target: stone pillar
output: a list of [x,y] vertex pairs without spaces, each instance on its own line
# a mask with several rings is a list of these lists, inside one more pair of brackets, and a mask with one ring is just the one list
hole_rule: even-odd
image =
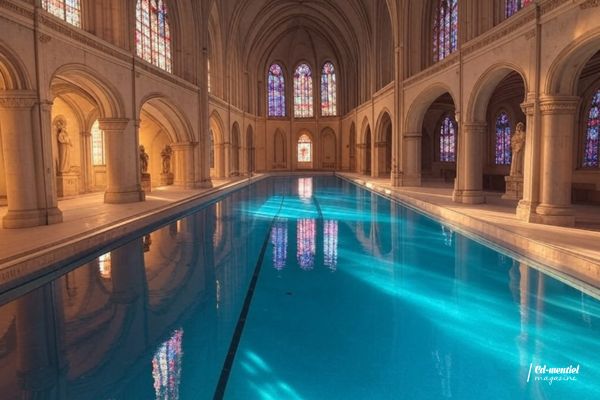
[[200,63],[200,69],[198,77],[200,89],[198,93],[199,123],[198,138],[199,136],[199,146],[196,147],[196,161],[194,165],[195,173],[196,186],[204,188],[210,188],[213,186],[210,174],[210,162],[211,140],[209,121],[209,106],[208,83],[208,60],[209,60],[207,47],[203,47],[201,55],[202,59]]
[[175,179],[174,184],[183,187],[187,189],[191,189],[196,187],[194,176],[194,149],[197,143],[176,143],[171,145],[174,152],[175,166]]
[[579,97],[565,96],[542,97],[540,105],[542,128],[541,178],[540,203],[536,208],[537,222],[553,225],[566,226],[573,226],[575,222],[574,212],[571,206],[571,194],[573,163],[573,137],[575,126],[575,115],[580,101]]
[[483,194],[483,162],[482,155],[484,139],[487,127],[486,123],[467,123],[463,125],[458,138],[457,181],[453,196],[455,202],[467,204],[480,204],[485,202],[485,198]]
[[[0,91],[0,121],[5,174],[8,211],[3,220],[3,228],[22,228],[57,223],[62,221],[62,214],[57,206],[55,193],[46,193],[45,180],[54,179],[54,174],[50,167],[45,168],[42,145],[39,136],[39,123],[36,123],[37,113],[33,113],[33,107],[38,103],[35,93],[30,91]],[[56,187],[50,184],[48,188]]]
[[135,133],[126,131],[131,124],[129,119],[121,119],[101,118],[99,121],[99,127],[104,132],[106,151],[107,187],[104,198],[105,203],[117,204],[144,201],[145,195],[141,187],[141,178],[139,170],[139,153],[134,140],[129,140],[128,135],[132,135]]
[[362,143],[363,144],[357,144],[357,148],[359,152],[360,172],[363,175],[367,175],[368,173],[367,156],[368,149],[366,144]]
[[521,108],[526,116],[526,141],[524,151],[523,176],[523,192],[522,199],[519,201],[516,213],[518,218],[527,222],[532,222],[536,219],[536,214],[535,210],[539,203],[540,163],[540,138],[536,130],[535,106],[533,101],[528,101],[521,104]]
[[421,186],[421,162],[422,152],[421,148],[422,144],[422,132],[413,132],[409,133],[404,133],[404,152],[403,156],[404,162],[403,171],[404,169],[404,175],[402,179],[402,186]]

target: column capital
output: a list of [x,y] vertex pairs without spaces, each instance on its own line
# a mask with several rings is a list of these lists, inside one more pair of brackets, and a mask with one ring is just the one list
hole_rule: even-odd
[[521,109],[526,116],[532,116],[534,113],[534,107],[535,103],[530,101],[526,101],[520,104]]
[[545,96],[540,99],[540,110],[543,115],[558,114],[574,114],[579,106],[581,100],[580,97],[574,96]]
[[0,90],[0,108],[30,108],[34,106],[39,101],[35,92],[28,90]]
[[462,124],[462,132],[465,133],[476,133],[485,134],[487,131],[487,127],[488,127],[487,123],[483,122],[467,122]]
[[119,133],[125,130],[130,120],[125,118],[99,118],[98,120],[100,129],[105,132],[110,132]]
[[182,150],[191,149],[197,145],[199,143],[197,142],[181,142],[179,143],[170,143],[169,146],[174,150]]
[[404,132],[403,135],[404,138],[410,138],[410,139],[422,137],[422,132],[416,131],[418,132]]

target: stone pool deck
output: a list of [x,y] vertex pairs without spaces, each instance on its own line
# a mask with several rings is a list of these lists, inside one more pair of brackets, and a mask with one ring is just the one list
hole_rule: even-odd
[[[63,222],[55,225],[13,230],[0,228],[0,294],[41,276],[51,279],[65,272],[57,265],[75,260],[90,249],[98,249],[142,229],[149,224],[155,224],[181,214],[190,208],[235,189],[270,175],[259,174],[250,179],[213,181],[214,188],[190,190],[172,187],[155,189],[148,195],[146,202],[120,205],[104,204],[102,192],[59,201],[59,207],[63,212]],[[517,219],[514,212],[516,202],[501,199],[499,193],[487,193],[487,204],[475,205],[465,205],[452,202],[452,187],[444,184],[427,184],[423,187],[410,187],[392,188],[388,179],[368,178],[362,175],[347,173],[336,173],[341,177],[399,200],[430,215],[442,220],[464,232],[505,247],[527,261],[542,264],[551,268],[555,275],[587,291],[592,290],[597,294],[600,283],[600,215],[598,208],[581,206],[576,206],[578,228],[567,228],[525,223]],[[4,206],[0,211],[0,219],[6,211]],[[28,290],[26,285],[18,290]]]
[[582,288],[581,281],[590,285],[586,291],[591,290],[596,294],[600,286],[600,213],[598,207],[584,206],[575,206],[576,228],[559,227],[528,223],[518,220],[515,215],[516,201],[501,199],[500,193],[486,193],[486,204],[474,205],[459,204],[452,201],[452,186],[444,183],[425,183],[424,187],[392,187],[389,180],[385,178],[372,178],[357,174],[345,173],[336,174],[359,185],[367,187],[374,191],[385,194],[443,221],[467,234],[473,234],[478,237],[506,248],[524,258],[524,261],[549,267],[554,275]]
[[[42,276],[51,279],[53,275],[59,276],[63,271],[57,269],[58,265],[78,259],[83,254],[91,249],[99,249],[117,240],[125,238],[151,224],[155,224],[181,214],[190,208],[196,206],[237,188],[263,178],[265,176],[258,174],[250,178],[243,178],[227,180],[213,180],[213,187],[206,189],[184,189],[171,186],[153,189],[144,202],[125,204],[103,204],[103,192],[93,193],[59,200],[59,207],[63,213],[63,222],[58,224],[22,229],[8,229],[0,228],[0,302],[4,296],[3,292]],[[0,207],[0,219],[7,212],[6,207]]]

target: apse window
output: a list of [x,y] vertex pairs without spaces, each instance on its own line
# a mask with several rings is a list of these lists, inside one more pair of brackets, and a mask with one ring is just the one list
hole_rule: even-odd
[[313,91],[312,70],[308,64],[302,63],[296,68],[294,78],[294,116],[297,118],[309,118],[313,117]]
[[337,87],[336,80],[336,76],[334,66],[330,61],[324,64],[321,74],[321,110],[323,116],[334,116],[337,114],[336,97],[336,91]]
[[105,154],[104,135],[103,131],[99,127],[99,122],[97,119],[92,126],[91,131],[92,157],[92,162],[94,166],[105,165]]
[[282,67],[278,64],[272,64],[269,70],[268,77],[268,115],[271,117],[285,117],[285,80]]
[[308,163],[312,162],[312,142],[308,135],[304,134],[298,139],[298,163]]
[[42,0],[42,6],[44,10],[57,17],[77,27],[81,27],[81,11],[80,0]]
[[138,0],[136,11],[136,51],[138,56],[152,64],[168,72],[172,72],[171,47],[171,36],[166,3],[162,0]]

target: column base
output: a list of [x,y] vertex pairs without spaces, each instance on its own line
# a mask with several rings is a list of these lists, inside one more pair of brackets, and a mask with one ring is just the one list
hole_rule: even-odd
[[62,222],[63,219],[62,212],[56,207],[45,210],[8,210],[2,221],[3,227],[6,229],[11,229],[26,228],[46,225],[50,225]]
[[111,204],[122,204],[129,203],[140,202],[145,200],[145,192],[140,189],[130,191],[106,191],[104,195],[104,203]]
[[536,211],[537,217],[535,222],[543,224],[559,226],[571,227],[575,225],[575,216],[572,207],[568,206],[558,206],[543,204],[543,203],[537,206]]
[[476,190],[454,190],[453,195],[453,201],[457,203],[468,204],[481,204],[485,203],[485,196],[482,191]]
[[206,189],[214,187],[213,186],[212,180],[209,178],[202,180],[194,185],[197,188],[202,188]]
[[517,218],[525,222],[529,222],[533,223],[537,222],[538,216],[536,212],[536,208],[539,203],[534,203],[527,201],[521,200],[518,204],[516,211]]

